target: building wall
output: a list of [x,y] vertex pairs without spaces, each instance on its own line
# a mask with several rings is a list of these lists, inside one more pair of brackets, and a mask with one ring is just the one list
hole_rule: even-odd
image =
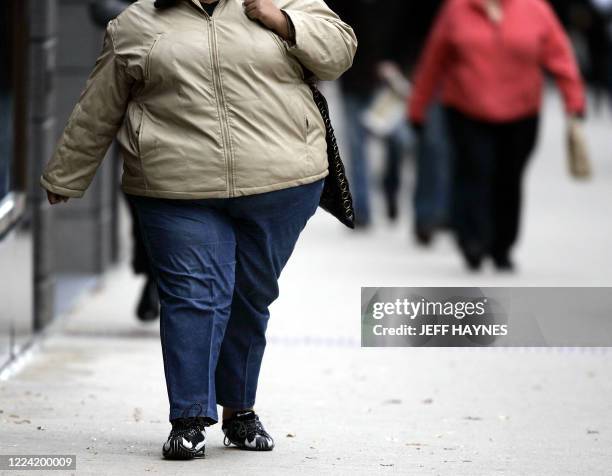
[[27,198],[28,159],[25,146],[28,117],[26,110],[28,55],[24,54],[29,43],[29,29],[16,28],[28,24],[27,10],[21,1],[5,1],[0,4],[0,105],[0,166],[1,170],[0,203],[0,366],[17,353],[31,338],[34,327],[34,244],[33,221]]
[[[56,317],[58,309],[66,309],[65,303],[56,301],[56,296],[68,296],[61,283],[69,281],[72,294],[91,284],[91,276],[103,273],[117,254],[117,220],[118,162],[107,158],[84,198],[52,207],[47,202],[46,193],[39,185],[39,175],[53,153],[57,140],[83,88],[102,45],[102,32],[90,19],[89,2],[82,0],[3,0],[0,5],[6,23],[1,31],[12,28],[11,36],[3,39],[0,52],[8,52],[11,59],[11,92],[3,94],[0,105],[11,103],[10,122],[3,120],[3,137],[0,149],[0,164],[10,163],[11,193],[5,198],[6,180],[2,179],[0,205],[0,368],[30,341],[35,332],[42,329]],[[75,275],[84,275],[81,288]],[[4,66],[0,72],[6,76],[8,68]],[[9,206],[12,213],[3,213]]]
[[[117,190],[117,165],[110,152],[101,166],[95,179],[83,199],[71,200],[64,206],[54,207],[54,232],[56,264],[56,271],[72,273],[102,273],[112,261],[114,229],[113,225],[114,195]],[[59,137],[93,67],[102,45],[103,31],[91,22],[89,2],[79,0],[58,0],[58,31],[56,85],[57,101],[54,141]]]

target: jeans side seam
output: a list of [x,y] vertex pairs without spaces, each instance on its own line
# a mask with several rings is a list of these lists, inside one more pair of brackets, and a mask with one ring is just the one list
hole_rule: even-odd
[[[217,302],[215,298],[215,279],[211,279],[210,290],[210,297],[213,304],[213,309],[210,342],[209,348],[208,365],[212,372],[209,371],[209,392],[207,404],[207,408],[210,407],[211,401],[209,400],[214,399],[214,404],[213,409],[216,409],[216,368],[218,360],[214,367],[211,365],[214,359],[213,354],[215,325],[215,319],[218,312],[217,306],[215,304]],[[218,246],[214,246],[214,262],[218,264]],[[219,353],[220,353],[222,342],[219,345]]]
[[252,345],[252,341],[251,341],[248,349],[245,361],[245,367],[244,371],[243,384],[242,395],[241,397],[243,402],[247,401],[246,400],[246,396],[248,385],[249,361],[251,353]]
[[[150,263],[150,269],[154,277],[159,291],[159,276],[155,266],[155,262],[152,258],[152,252],[149,243],[149,236],[140,218],[140,212],[137,205],[136,206],[138,222],[143,240],[144,245],[148,255]],[[164,344],[161,345],[162,349],[163,364],[165,373],[167,372],[167,355],[165,347],[166,347],[166,335],[164,323],[165,322],[164,313],[160,312],[160,328],[161,338]],[[170,402],[174,401],[169,383],[166,378],[166,386],[168,395]],[[161,303],[161,292],[160,295],[160,305]]]

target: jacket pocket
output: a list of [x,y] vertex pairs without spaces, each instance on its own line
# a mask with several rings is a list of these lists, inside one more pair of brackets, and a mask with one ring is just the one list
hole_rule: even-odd
[[141,119],[141,108],[139,104],[135,102],[130,102],[127,107],[126,115],[124,119],[124,127],[119,132],[118,138],[123,141],[122,145],[133,155],[138,156],[139,152],[139,147],[138,138]]
[[137,133],[138,150],[139,156],[141,159],[146,155],[145,142],[145,138],[144,133],[145,135],[146,121],[146,113],[143,107],[141,106],[139,107],[140,115],[138,128]]
[[311,137],[311,123],[312,121],[307,108],[302,100],[303,108],[303,139],[304,151],[306,159],[311,167],[315,165],[312,162],[312,158],[310,149]]
[[153,51],[159,42],[163,35],[164,34],[158,34],[152,44],[147,53],[144,71],[145,69],[145,79],[146,81],[150,80],[151,60],[153,52]]

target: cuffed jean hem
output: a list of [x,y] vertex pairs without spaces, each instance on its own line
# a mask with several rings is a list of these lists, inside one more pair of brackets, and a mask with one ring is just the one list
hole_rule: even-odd
[[183,411],[177,410],[170,410],[169,421],[171,422],[176,419],[183,418],[189,418],[196,417],[203,418],[207,421],[207,426],[211,426],[219,422],[218,415],[202,414],[198,415],[194,414],[189,414],[185,415]]
[[200,408],[200,404],[193,404],[187,409],[174,407],[170,408],[170,415],[168,419],[170,421],[175,420],[178,418],[192,418],[197,417],[206,419],[209,425],[213,425],[219,421],[219,417],[217,414],[217,409],[216,405],[211,408],[205,409],[203,404]]
[[235,402],[217,399],[217,404],[225,408],[229,408],[233,409],[238,410],[253,408],[255,404],[255,401],[241,402]]

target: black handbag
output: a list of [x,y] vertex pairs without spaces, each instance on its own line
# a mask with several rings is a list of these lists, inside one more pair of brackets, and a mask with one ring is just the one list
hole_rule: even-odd
[[344,225],[352,229],[355,229],[353,203],[348,181],[338,147],[333,127],[330,120],[328,104],[326,98],[318,89],[314,82],[308,82],[312,92],[314,100],[319,110],[324,122],[326,131],[327,153],[329,165],[329,173],[325,180],[324,187],[320,199],[319,206],[339,220]]

